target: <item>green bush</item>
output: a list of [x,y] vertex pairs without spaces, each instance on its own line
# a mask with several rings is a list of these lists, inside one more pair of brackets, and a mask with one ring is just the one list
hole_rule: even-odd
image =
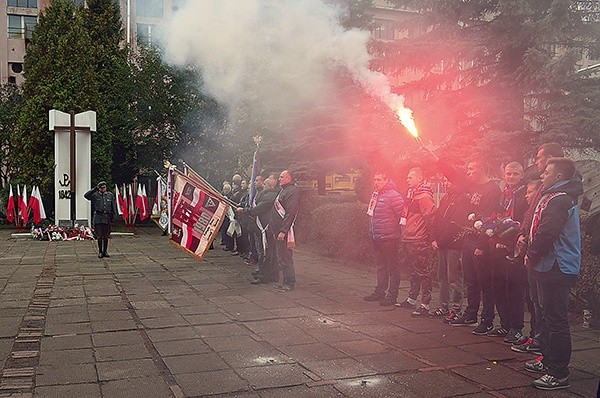
[[600,254],[592,254],[592,237],[586,234],[582,234],[582,259],[580,276],[576,287],[573,292],[577,302],[575,303],[574,308],[581,310],[586,309],[592,312],[591,326],[596,328],[600,327]]
[[299,240],[315,247],[320,254],[329,257],[361,263],[372,263],[373,255],[372,242],[368,234],[368,217],[366,213],[366,205],[358,202],[345,202],[346,198],[329,199],[306,196],[301,202],[298,219],[303,221],[298,223],[298,230]]

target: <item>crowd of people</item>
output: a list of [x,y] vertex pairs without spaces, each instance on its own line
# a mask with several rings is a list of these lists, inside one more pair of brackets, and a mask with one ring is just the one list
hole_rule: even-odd
[[253,274],[252,284],[264,284],[278,282],[281,274],[282,281],[277,287],[279,291],[286,292],[294,289],[296,282],[292,250],[295,244],[293,227],[298,211],[299,192],[293,182],[293,177],[291,171],[285,170],[278,175],[272,174],[265,178],[259,174],[254,181],[254,192],[250,188],[250,184],[238,174],[233,175],[231,182],[224,181],[222,191],[224,196],[237,206],[230,211],[221,228],[221,245],[233,255],[240,255],[247,265],[257,267]]
[[[559,144],[549,142],[539,147],[535,161],[535,172],[527,176],[522,165],[514,161],[504,165],[501,182],[492,179],[483,159],[474,159],[468,162],[465,174],[431,153],[439,171],[445,176],[446,192],[437,205],[422,168],[416,167],[409,170],[406,179],[408,189],[405,195],[401,194],[385,171],[375,171],[373,179],[374,189],[367,208],[370,235],[373,241],[377,273],[375,290],[363,300],[410,310],[413,317],[441,318],[449,326],[471,326],[475,335],[503,338],[513,351],[540,355],[535,359],[524,363],[525,370],[543,374],[532,383],[537,388],[547,390],[568,388],[571,341],[568,313],[570,288],[575,284],[580,271],[581,253],[581,236],[577,201],[583,190],[581,178]],[[284,170],[278,175],[256,176],[253,186],[237,174],[223,184],[222,193],[232,205],[222,224],[220,232],[222,249],[242,257],[247,265],[256,267],[251,284],[278,283],[278,291],[289,292],[295,288],[296,281],[293,257],[294,227],[299,205],[299,193],[290,170]],[[117,212],[115,196],[107,190],[106,182],[101,182],[83,196],[93,204],[95,233],[98,240],[98,258],[110,257],[107,250],[111,222]],[[430,255],[432,249],[436,251],[438,259],[439,305],[432,307],[432,281]],[[407,298],[398,301],[401,276],[400,255],[409,266],[410,287]],[[525,307],[530,314],[529,332],[525,335]],[[497,313],[500,323],[494,327]]]
[[[559,144],[547,143],[538,148],[536,159],[536,174],[526,177],[522,164],[515,162],[505,164],[500,184],[491,178],[484,159],[468,161],[466,175],[431,153],[439,171],[446,177],[447,193],[436,208],[432,190],[426,182],[422,168],[412,168],[407,175],[408,192],[402,195],[384,170],[376,172],[373,179],[374,189],[367,211],[376,257],[377,281],[374,291],[363,299],[385,306],[395,306],[410,310],[415,317],[441,318],[449,326],[471,326],[475,335],[503,338],[513,351],[538,354],[538,358],[525,362],[525,370],[543,374],[532,383],[534,387],[546,390],[568,388],[571,341],[568,317],[569,290],[575,283],[580,270],[581,241],[577,200],[584,190],[573,161],[567,158]],[[432,309],[432,278],[429,263],[430,247],[438,253],[439,305]],[[400,274],[399,252],[408,266],[411,286],[407,298],[398,301]],[[530,331],[525,335],[525,306],[530,314]],[[494,327],[496,313],[500,323]]]

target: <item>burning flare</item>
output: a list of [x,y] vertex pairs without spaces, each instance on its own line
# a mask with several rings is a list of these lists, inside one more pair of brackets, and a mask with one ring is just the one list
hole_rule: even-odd
[[415,139],[420,140],[419,136],[412,113],[412,109],[402,107],[395,110],[397,116],[402,124]]

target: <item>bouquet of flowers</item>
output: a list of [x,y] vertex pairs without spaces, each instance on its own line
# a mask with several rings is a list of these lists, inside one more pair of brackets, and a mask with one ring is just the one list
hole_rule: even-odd
[[32,227],[31,232],[33,239],[39,240],[54,241],[83,240],[89,239],[93,240],[94,238],[92,229],[86,226],[76,224],[72,227],[61,227],[52,224],[45,227]]
[[520,227],[520,222],[513,220],[509,217],[502,217],[496,214],[494,214],[489,217],[484,217],[480,219],[476,219],[476,215],[472,212],[468,217],[469,221],[474,221],[473,226],[475,230],[486,235],[490,238],[496,238],[503,241],[510,241],[517,237]]

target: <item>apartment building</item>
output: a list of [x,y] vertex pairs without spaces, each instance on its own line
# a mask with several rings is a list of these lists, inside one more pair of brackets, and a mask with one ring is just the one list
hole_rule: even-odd
[[[38,21],[38,16],[49,4],[51,0],[0,0],[0,84],[12,83],[22,84],[24,68],[23,63],[27,45],[31,39],[33,31]],[[127,42],[131,45],[133,52],[137,50],[138,43],[151,44],[161,39],[165,21],[180,7],[184,0],[115,0],[119,5]],[[73,0],[76,5],[86,5],[86,0]]]

